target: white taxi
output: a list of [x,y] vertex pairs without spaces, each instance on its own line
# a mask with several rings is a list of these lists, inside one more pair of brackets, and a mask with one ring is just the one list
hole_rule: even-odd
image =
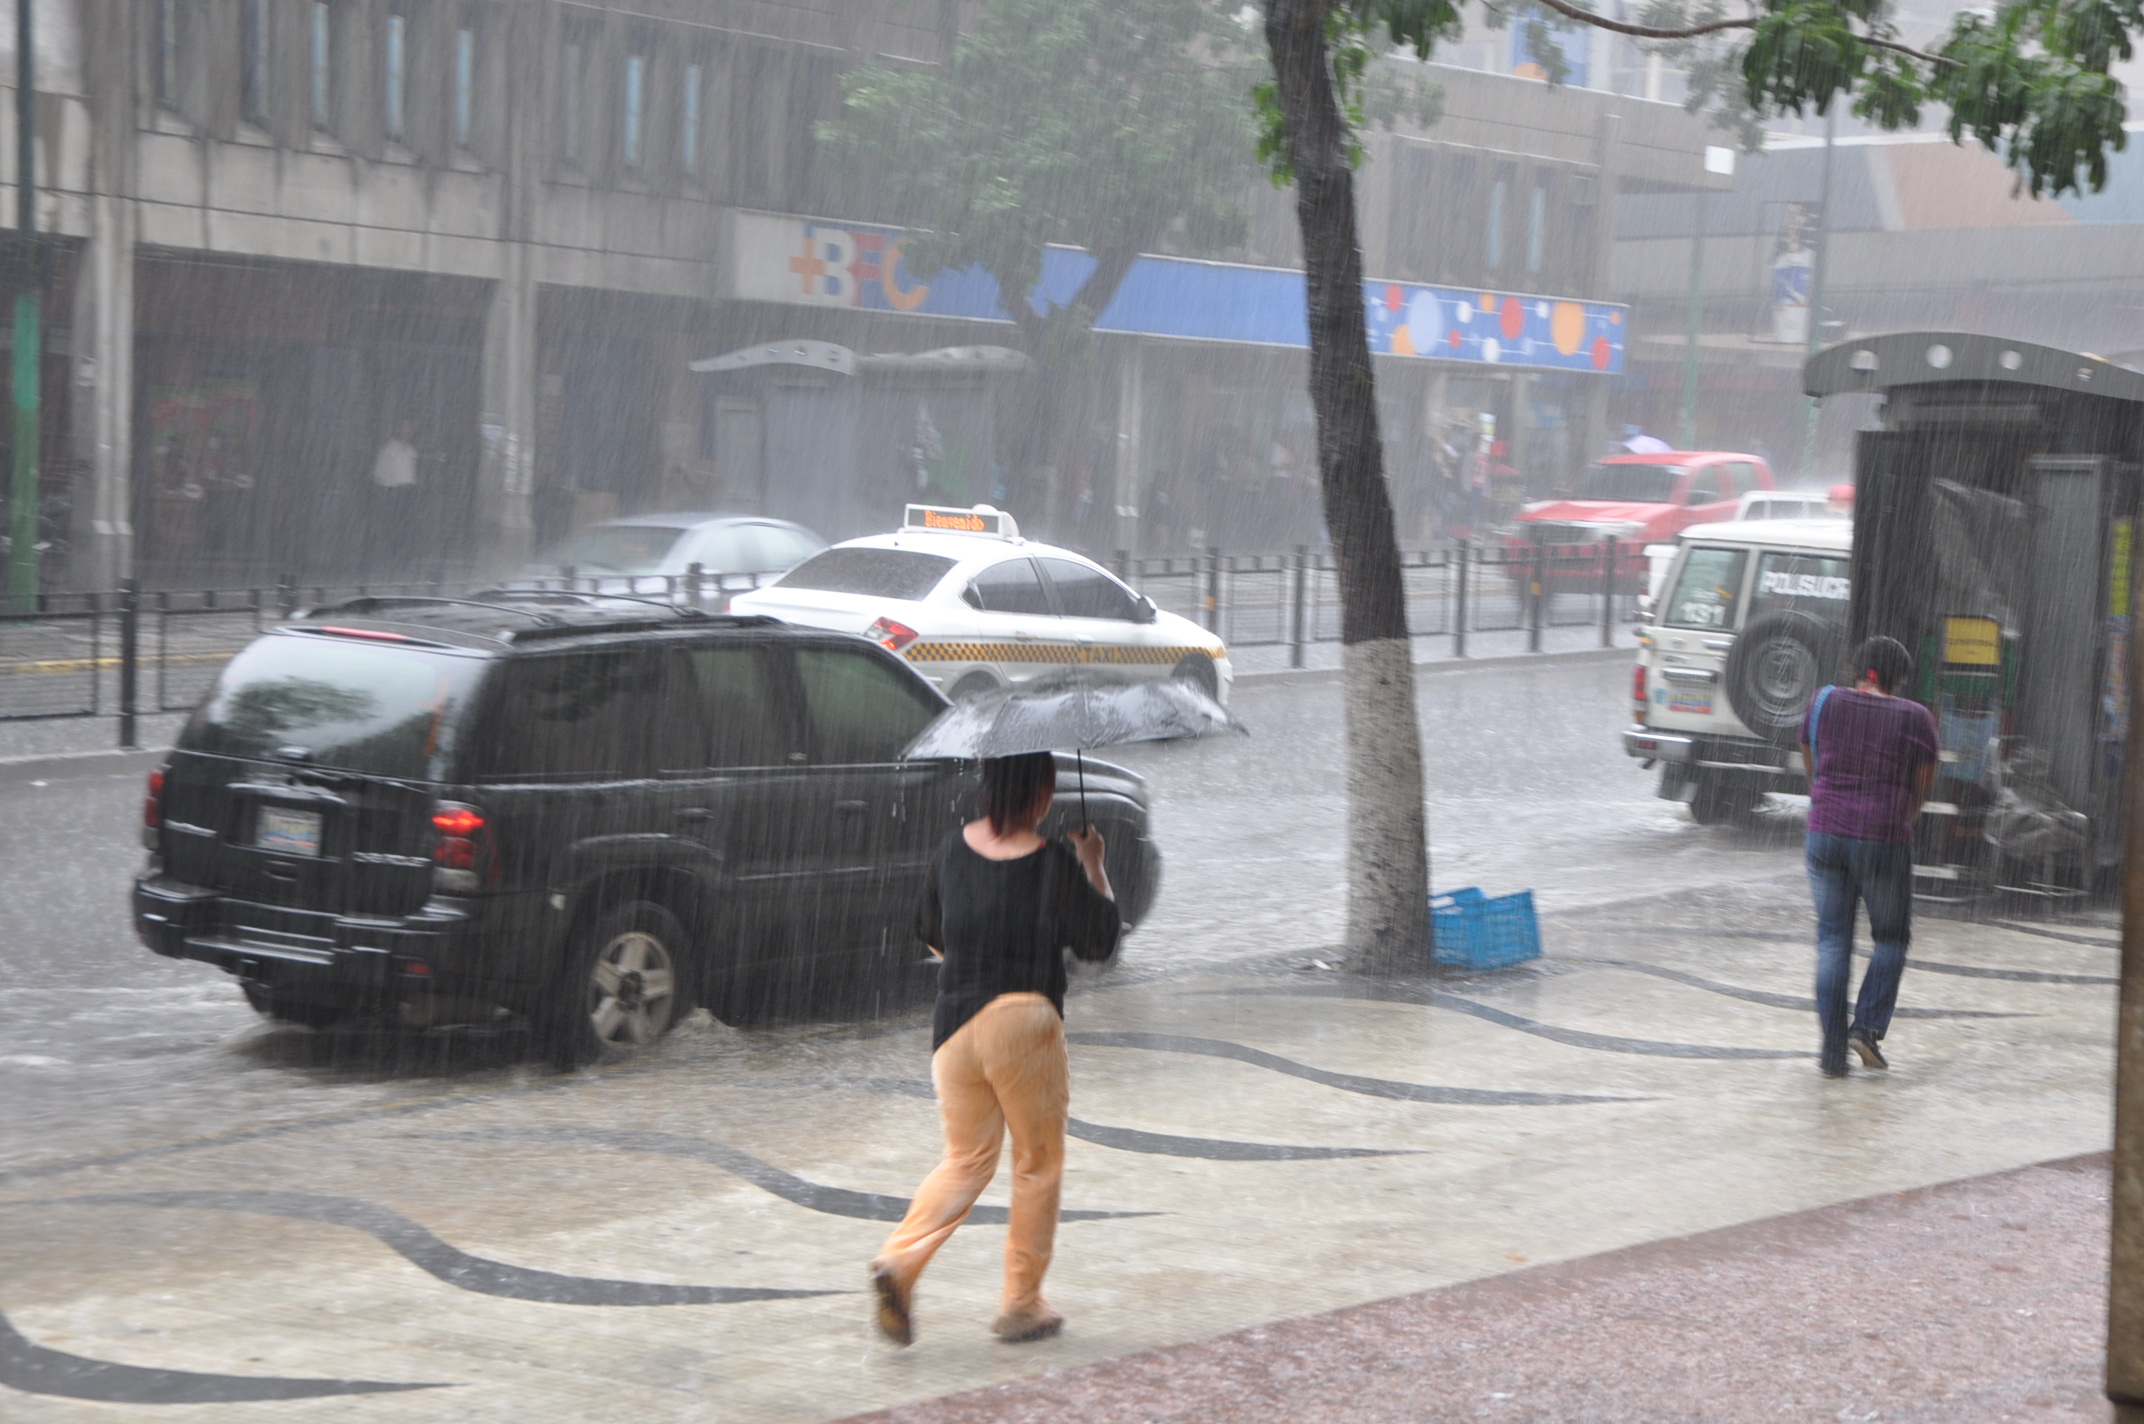
[[859,634],[901,656],[948,695],[957,699],[1075,669],[1109,680],[1181,678],[1226,704],[1234,672],[1220,638],[1131,590],[1103,568],[1073,551],[1024,540],[1012,516],[986,505],[957,509],[911,505],[898,532],[844,541],[801,563],[771,585],[733,598],[729,611]]

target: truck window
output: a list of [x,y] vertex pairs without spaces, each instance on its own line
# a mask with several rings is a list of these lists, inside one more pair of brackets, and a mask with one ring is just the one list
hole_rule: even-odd
[[1701,629],[1730,629],[1736,625],[1736,610],[1748,557],[1747,549],[1700,547],[1689,550],[1666,607],[1665,626]]
[[1790,552],[1767,552],[1760,557],[1756,582],[1751,595],[1751,617],[1779,610],[1801,611],[1843,627],[1847,620],[1850,591],[1848,560],[1844,555],[1822,556]]
[[708,764],[721,768],[762,767],[787,765],[792,751],[802,753],[803,739],[779,717],[772,650],[757,646],[742,645],[696,649],[689,654],[706,720],[710,741]]
[[806,647],[797,649],[795,656],[813,739],[813,759],[822,764],[890,763],[943,709],[943,705],[901,671],[866,652],[842,648]]
[[1717,464],[1697,467],[1692,476],[1690,486],[1684,501],[1686,506],[1697,506],[1721,502],[1722,469]]
[[659,660],[636,648],[528,657],[506,662],[486,768],[489,776],[514,780],[569,778],[620,779],[680,768],[662,763],[698,760],[689,749],[661,745],[674,739],[658,731],[658,721],[674,728],[680,708],[666,705],[671,688]]

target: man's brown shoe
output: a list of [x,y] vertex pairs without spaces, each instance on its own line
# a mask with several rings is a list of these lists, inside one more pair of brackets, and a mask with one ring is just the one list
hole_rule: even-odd
[[905,1347],[912,1343],[913,1335],[908,1299],[890,1272],[882,1268],[874,1268],[870,1274],[876,1297],[875,1321],[880,1332],[894,1344]]
[[992,1329],[1001,1341],[1008,1343],[1024,1343],[1050,1338],[1060,1333],[1065,1319],[1054,1311],[1046,1310],[1039,1314],[1001,1314],[993,1323]]

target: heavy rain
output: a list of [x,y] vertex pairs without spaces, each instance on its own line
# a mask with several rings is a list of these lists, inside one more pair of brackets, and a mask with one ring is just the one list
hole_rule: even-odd
[[0,411],[0,1420],[1277,1421],[2144,1420],[2144,947],[2130,724],[2144,447],[2144,160],[2126,146],[2135,11],[2081,0],[1743,0],[642,0],[6,0],[0,37],[0,268],[9,395]]

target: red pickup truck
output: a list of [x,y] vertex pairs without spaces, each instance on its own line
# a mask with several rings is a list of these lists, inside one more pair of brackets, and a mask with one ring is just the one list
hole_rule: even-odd
[[1767,461],[1748,453],[1713,451],[1673,451],[1610,456],[1593,465],[1570,496],[1527,504],[1518,515],[1518,529],[1507,545],[1507,559],[1531,562],[1534,542],[1552,546],[1544,563],[1545,582],[1558,589],[1599,589],[1607,539],[1616,539],[1618,583],[1638,578],[1646,566],[1645,545],[1672,541],[1685,527],[1732,519],[1742,494],[1776,487]]

